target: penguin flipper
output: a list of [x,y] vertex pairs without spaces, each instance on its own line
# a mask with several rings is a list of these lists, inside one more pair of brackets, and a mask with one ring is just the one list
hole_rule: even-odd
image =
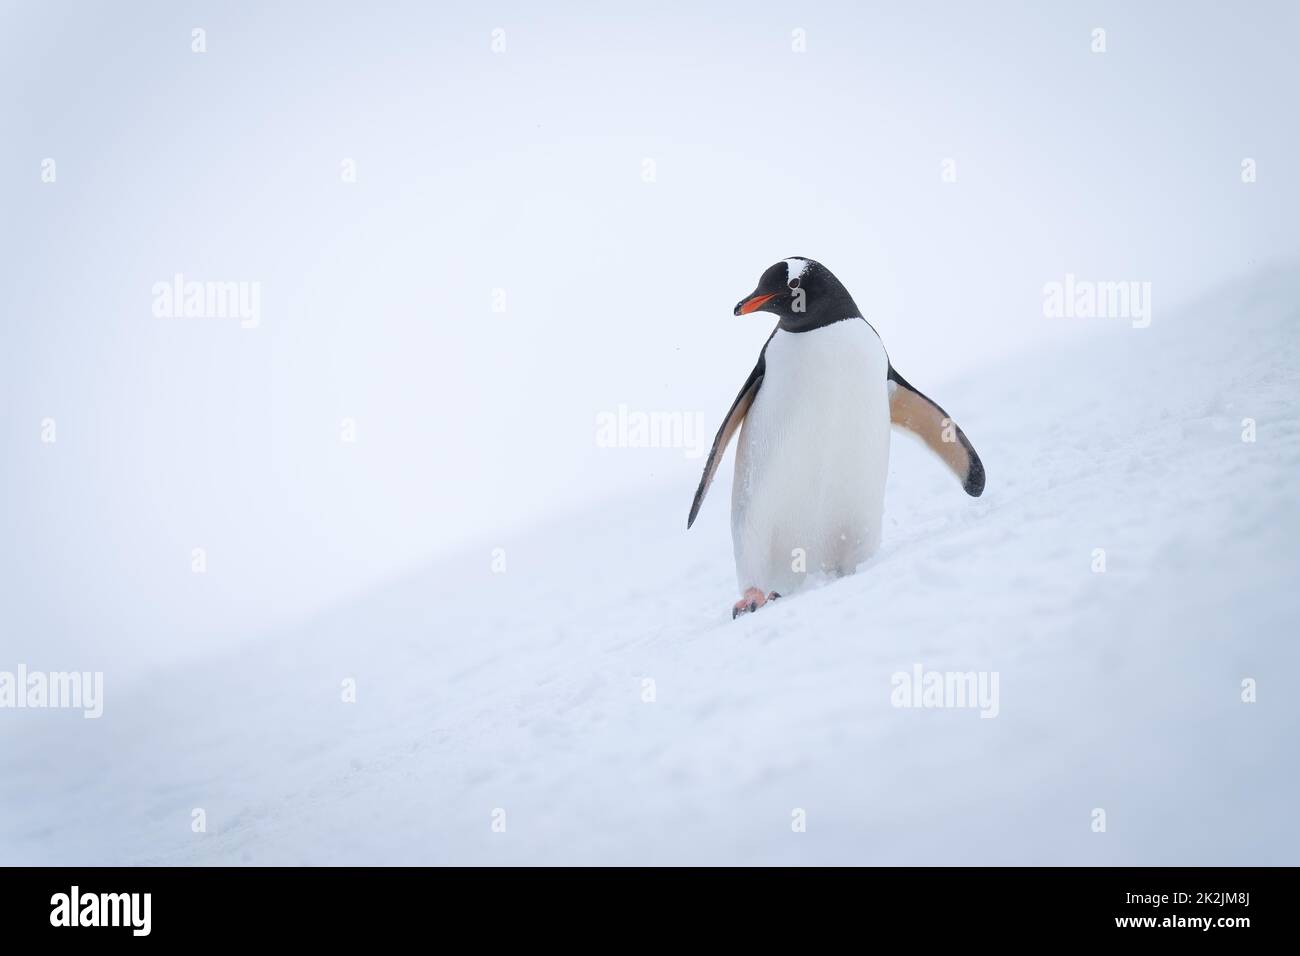
[[[985,486],[985,471],[979,456],[962,430],[941,407],[915,388],[898,374],[891,364],[888,373],[888,383],[891,423],[915,434],[948,465],[962,483],[964,490],[973,497],[981,496]],[[945,434],[950,425],[952,430],[945,440]]]
[[765,371],[765,348],[756,365],[739,392],[716,435],[705,465],[700,482],[694,497],[688,520],[688,529],[693,525],[718,466],[729,442],[742,423],[761,385]]

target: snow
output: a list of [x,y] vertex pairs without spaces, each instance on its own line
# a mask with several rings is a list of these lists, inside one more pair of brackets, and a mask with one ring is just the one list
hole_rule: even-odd
[[[13,711],[0,720],[0,864],[467,863],[1300,864],[1296,621],[1300,618],[1300,512],[1297,508],[1300,270],[1261,272],[1181,310],[1161,305],[1145,330],[1121,320],[1081,320],[1075,346],[1026,354],[945,386],[927,380],[924,356],[892,354],[902,370],[958,418],[987,465],[988,491],[971,501],[941,464],[900,434],[893,445],[882,550],[856,574],[731,621],[733,570],[723,487],[690,533],[683,529],[695,477],[676,473],[657,495],[611,502],[435,564],[309,621],[123,688],[107,679],[100,720],[69,712]],[[915,669],[998,674],[999,712],[891,707],[891,675]],[[491,547],[505,548],[505,573],[493,573]],[[1257,703],[1242,702],[1244,679],[1257,680]],[[191,832],[194,809],[206,811],[207,832]],[[1256,442],[1242,442],[1244,418],[1257,422]],[[344,680],[355,680],[356,703],[341,701]],[[1106,811],[1106,832],[1093,832],[1094,809]],[[806,833],[791,829],[796,810],[806,813]]]

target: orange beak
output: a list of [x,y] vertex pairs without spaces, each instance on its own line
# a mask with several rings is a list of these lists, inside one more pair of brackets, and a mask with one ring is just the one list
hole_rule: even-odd
[[742,301],[735,307],[734,315],[745,315],[759,310],[770,300],[776,297],[779,293],[772,293],[764,295],[756,295]]

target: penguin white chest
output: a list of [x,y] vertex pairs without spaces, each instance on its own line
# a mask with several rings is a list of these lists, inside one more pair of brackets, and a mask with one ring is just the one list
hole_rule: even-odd
[[739,586],[786,594],[800,587],[810,574],[849,574],[879,546],[890,441],[890,417],[887,388],[888,358],[878,337],[865,320],[855,317],[800,334],[778,330],[766,347],[764,379],[743,424],[738,446],[732,496],[732,531]]

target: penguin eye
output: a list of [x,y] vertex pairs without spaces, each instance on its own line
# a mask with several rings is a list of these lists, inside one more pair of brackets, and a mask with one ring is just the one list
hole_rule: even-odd
[[793,290],[800,288],[800,279],[797,277],[789,280],[787,284],[790,289]]

